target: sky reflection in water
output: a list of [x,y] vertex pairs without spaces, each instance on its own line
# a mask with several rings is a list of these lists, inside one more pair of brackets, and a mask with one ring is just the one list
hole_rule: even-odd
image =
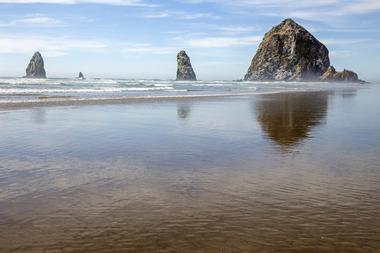
[[379,210],[380,156],[380,116],[378,110],[379,89],[374,87],[370,90],[273,94],[249,97],[182,100],[159,102],[93,106],[41,107],[4,111],[0,112],[1,131],[0,138],[0,252],[36,252],[46,251],[87,252],[293,252],[375,252],[380,249]]

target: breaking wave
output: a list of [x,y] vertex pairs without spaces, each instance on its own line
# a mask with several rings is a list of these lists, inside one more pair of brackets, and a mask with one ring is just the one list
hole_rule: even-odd
[[281,92],[304,91],[356,88],[366,86],[361,84],[343,83],[301,82],[262,82],[222,81],[218,80],[212,81],[182,81],[178,82],[171,80],[126,79],[101,79],[101,78],[81,80],[75,79],[60,79],[56,78],[48,79],[3,78],[2,78],[0,78],[0,104],[46,101],[85,101],[106,100],[131,98],[135,99],[142,98],[170,98],[220,96],[230,96],[275,93]]

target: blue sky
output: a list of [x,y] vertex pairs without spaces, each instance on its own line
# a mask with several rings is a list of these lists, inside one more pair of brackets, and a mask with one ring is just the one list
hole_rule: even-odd
[[185,49],[191,57],[194,68],[200,79],[239,79],[243,77],[257,48],[265,32],[285,18],[292,18],[302,25],[328,46],[332,63],[338,69],[346,68],[354,70],[365,80],[380,80],[380,0],[207,0],[168,0],[164,1],[144,0],[0,0],[0,76],[24,76],[26,66],[34,51],[39,50],[45,59],[47,73],[49,77],[74,77],[80,71],[91,77],[140,78],[151,78],[170,79],[175,77],[176,67],[176,55],[179,50]]

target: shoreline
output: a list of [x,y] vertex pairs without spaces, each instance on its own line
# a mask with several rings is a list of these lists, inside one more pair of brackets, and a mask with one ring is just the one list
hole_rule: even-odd
[[[115,105],[48,107],[0,110],[2,133],[0,137],[1,177],[0,212],[4,218],[0,230],[0,252],[18,251],[25,252],[59,251],[63,248],[79,251],[102,252],[110,249],[115,251],[148,252],[166,251],[168,245],[176,252],[216,251],[223,248],[225,252],[236,252],[235,242],[246,242],[238,248],[243,252],[261,251],[276,252],[302,237],[299,248],[308,249],[318,247],[317,251],[335,251],[337,244],[342,251],[371,252],[379,248],[378,237],[380,228],[372,221],[380,208],[378,199],[379,171],[374,169],[379,164],[380,118],[378,107],[380,86],[369,89],[309,91],[252,96],[194,97],[162,99],[143,98],[101,101],[105,103],[130,103]],[[79,104],[99,104],[99,101],[80,101]],[[320,242],[322,236],[328,239]]]
[[[265,95],[289,93],[303,93],[324,92],[328,92],[341,89],[335,89],[330,89],[299,90],[284,90],[278,91],[256,92],[225,93],[205,94],[181,95],[169,95],[147,96],[141,96],[97,97],[82,98],[72,97],[47,98],[35,100],[7,101],[0,101],[0,110],[5,109],[19,109],[37,107],[64,106],[100,105],[126,104],[135,103],[145,103],[171,101],[186,100],[200,99],[198,100],[240,97],[248,97],[260,95]],[[357,87],[356,89],[362,89],[365,87]]]
[[329,91],[321,89],[322,90],[298,90],[300,91],[295,90],[262,92],[261,93],[255,92],[248,93],[248,92],[239,93],[221,94],[222,93],[214,94],[181,95],[163,96],[152,96],[118,97],[110,97],[88,98],[51,98],[38,100],[34,100],[12,101],[0,102],[0,109],[13,109],[26,108],[37,107],[54,106],[99,105],[125,104],[134,103],[160,102],[167,101],[187,100],[198,99],[216,99],[220,98],[241,97],[249,97],[259,95],[267,95],[285,93],[303,93]]

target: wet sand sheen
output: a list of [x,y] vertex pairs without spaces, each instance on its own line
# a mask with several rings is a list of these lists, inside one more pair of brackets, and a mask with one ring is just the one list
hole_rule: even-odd
[[117,105],[47,107],[0,111],[2,130],[0,136],[0,252],[267,252],[378,252],[380,248],[380,188],[380,117],[377,98],[380,92],[375,86],[372,90],[295,93],[216,99],[162,101]]

